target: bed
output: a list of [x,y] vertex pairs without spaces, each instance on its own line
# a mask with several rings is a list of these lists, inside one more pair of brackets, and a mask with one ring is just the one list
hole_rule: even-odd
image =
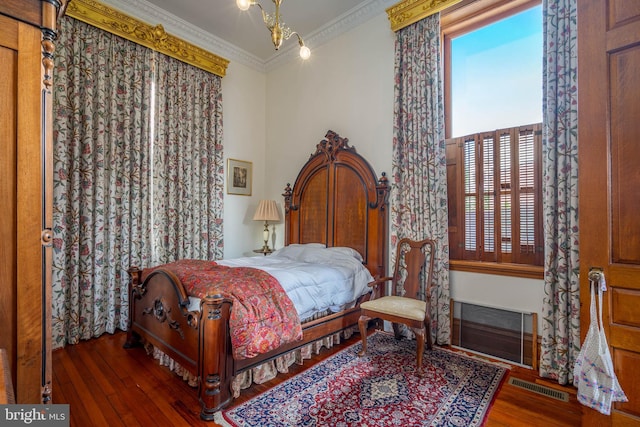
[[[350,303],[334,304],[327,315],[300,324],[301,333],[291,341],[249,357],[239,357],[233,348],[231,327],[233,299],[226,295],[209,291],[199,295],[195,304],[187,289],[193,289],[181,281],[175,271],[164,266],[158,266],[144,271],[137,267],[130,267],[130,294],[129,327],[125,347],[130,347],[142,342],[149,343],[173,359],[198,379],[198,394],[202,406],[200,415],[203,420],[213,420],[215,413],[232,401],[231,382],[234,376],[275,358],[340,331],[357,326],[360,303],[368,299],[370,294],[359,292]],[[285,228],[285,246],[283,252],[316,246],[354,252],[371,277],[385,277],[387,250],[387,212],[388,184],[384,172],[379,178],[367,161],[342,137],[329,130],[299,172],[293,187],[287,184],[284,194]],[[218,262],[231,268],[248,266],[245,259]],[[251,257],[256,260],[269,257]]]

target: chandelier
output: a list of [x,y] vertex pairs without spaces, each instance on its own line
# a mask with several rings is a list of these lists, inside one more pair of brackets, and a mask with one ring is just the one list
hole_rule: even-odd
[[281,21],[280,6],[283,0],[272,0],[275,5],[275,12],[273,15],[266,13],[260,4],[255,0],[236,0],[236,4],[240,10],[244,11],[248,10],[250,6],[257,5],[261,10],[264,23],[269,30],[271,34],[272,41],[276,50],[278,50],[284,40],[288,40],[293,35],[297,36],[300,49],[300,57],[305,60],[309,58],[311,54],[310,49],[304,45],[304,42],[298,33],[291,30],[285,23]]

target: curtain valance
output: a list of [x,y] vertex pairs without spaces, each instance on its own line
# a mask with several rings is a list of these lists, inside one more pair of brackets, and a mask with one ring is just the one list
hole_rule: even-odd
[[161,25],[152,26],[113,9],[95,0],[74,0],[69,3],[66,14],[76,19],[144,46],[224,78],[229,61],[167,33]]
[[395,32],[424,18],[441,11],[461,1],[462,0],[403,0],[386,10],[391,25],[391,29]]

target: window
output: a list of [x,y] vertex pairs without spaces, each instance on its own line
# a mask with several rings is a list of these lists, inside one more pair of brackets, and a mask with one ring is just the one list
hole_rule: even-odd
[[[449,219],[450,255],[452,259],[536,265],[542,265],[541,203],[541,194],[541,124],[536,124],[485,132],[449,139],[447,145],[450,215]],[[460,211],[460,219],[455,213]],[[452,208],[454,203],[459,209]]]
[[[542,104],[542,16],[539,1],[512,1],[507,4],[494,0],[481,0],[473,4],[474,10],[465,12],[468,6],[443,17],[442,29],[444,34],[445,64],[447,156],[450,256],[452,269],[476,270],[482,262],[541,267],[543,261],[542,227],[541,126]],[[519,274],[517,265],[508,274]]]

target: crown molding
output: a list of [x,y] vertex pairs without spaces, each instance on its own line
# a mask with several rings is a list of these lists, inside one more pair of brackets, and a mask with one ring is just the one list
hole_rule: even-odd
[[[154,21],[162,24],[168,32],[204,49],[263,73],[271,71],[287,62],[292,61],[298,58],[297,44],[291,44],[264,61],[254,55],[183,20],[144,0],[102,0],[104,4],[107,4],[142,21]],[[398,0],[369,0],[354,8],[310,34],[305,34],[305,44],[313,50],[322,45],[385,11],[385,10]]]

